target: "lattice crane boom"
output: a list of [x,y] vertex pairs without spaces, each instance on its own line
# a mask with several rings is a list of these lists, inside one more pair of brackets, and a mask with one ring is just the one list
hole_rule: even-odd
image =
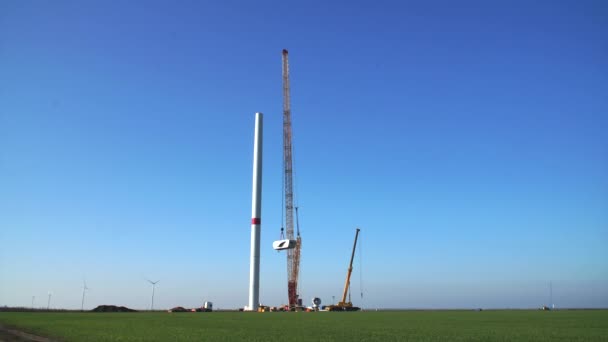
[[[291,122],[290,90],[288,52],[285,48],[282,52],[283,98],[283,129],[284,185],[285,207],[285,217],[286,239],[294,240],[294,204],[293,181],[292,131]],[[290,308],[298,305],[298,283],[300,255],[301,238],[300,240],[299,229],[295,248],[287,250],[288,299]]]

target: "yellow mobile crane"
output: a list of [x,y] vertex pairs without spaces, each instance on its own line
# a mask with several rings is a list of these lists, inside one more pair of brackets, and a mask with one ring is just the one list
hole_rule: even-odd
[[349,300],[347,303],[346,299],[350,286],[350,279],[352,271],[353,260],[354,258],[357,241],[360,229],[357,228],[352,252],[349,266],[346,278],[343,294],[341,301],[337,304],[333,305],[333,304],[326,307],[326,310],[331,311],[357,311],[361,309],[359,307],[353,306],[349,295]]

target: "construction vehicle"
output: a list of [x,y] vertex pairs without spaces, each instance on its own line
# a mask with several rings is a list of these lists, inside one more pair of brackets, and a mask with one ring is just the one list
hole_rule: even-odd
[[271,311],[271,307],[263,305],[260,305],[258,308],[258,312],[269,312]]
[[[342,297],[339,303],[326,306],[324,310],[331,311],[359,311],[361,308],[354,306],[350,300],[350,295],[349,291],[350,287],[350,277],[351,279],[353,261],[358,237],[360,230],[361,229],[357,228],[352,252],[348,269],[344,288]],[[349,297],[348,303],[346,300],[347,294]]]

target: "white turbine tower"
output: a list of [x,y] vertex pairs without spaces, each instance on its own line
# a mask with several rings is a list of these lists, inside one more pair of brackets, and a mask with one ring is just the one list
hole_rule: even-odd
[[86,291],[89,290],[89,289],[86,284],[86,280],[84,280],[83,283],[84,283],[83,288],[82,300],[81,307],[81,311],[84,311],[84,307],[85,295]]
[[160,280],[155,281],[155,282],[148,279],[146,279],[151,285],[152,283],[153,289],[152,293],[151,306],[151,311],[153,311],[154,300],[155,286]]
[[250,273],[249,302],[246,311],[257,311],[259,306],[260,247],[261,221],[262,177],[262,149],[263,117],[263,113],[256,113],[255,118],[254,143],[253,168],[252,189],[252,208],[251,231]]
[[48,295],[47,310],[49,310],[50,309],[50,305],[52,293],[51,291],[48,291]]

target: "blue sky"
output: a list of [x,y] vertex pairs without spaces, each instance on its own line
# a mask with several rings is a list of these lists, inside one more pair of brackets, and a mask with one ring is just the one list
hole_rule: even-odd
[[114,303],[140,309],[148,307],[151,289],[144,278],[159,279],[155,307],[196,306],[209,299],[219,308],[241,307],[247,303],[251,199],[251,171],[254,111],[265,112],[261,302],[274,306],[287,301],[285,255],[271,250],[271,242],[280,236],[282,157],[281,49],[290,50],[296,179],[303,243],[300,292],[305,302],[318,295],[326,304],[341,293],[355,228],[361,227],[361,244],[353,275],[353,302],[364,307],[452,308],[461,307],[537,307],[549,302],[548,284],[552,280],[557,307],[608,307],[608,88],[608,5],[603,1],[548,1],[290,2],[178,1],[174,2],[58,1],[3,1],[0,10],[0,305],[27,305],[46,306],[47,291],[53,291],[51,307],[80,308],[82,279],[91,287],[85,307]]

